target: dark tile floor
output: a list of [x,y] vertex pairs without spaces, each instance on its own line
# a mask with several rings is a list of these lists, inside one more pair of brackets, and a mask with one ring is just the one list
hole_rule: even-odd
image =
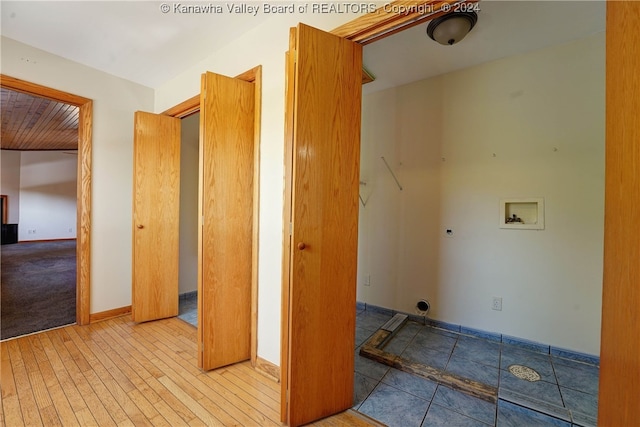
[[[392,316],[371,310],[357,312],[355,362],[354,409],[391,426],[413,427],[432,426],[580,426],[587,427],[596,425],[599,368],[593,365],[527,350],[521,347],[455,333],[410,321],[390,341],[385,350],[413,361],[425,364],[498,387],[498,404],[492,404],[427,380],[380,364],[359,355],[360,346]],[[180,318],[197,326],[197,296],[193,293],[180,296]],[[517,378],[507,370],[514,363],[534,369],[540,376],[540,381],[531,382]]]
[[188,293],[180,294],[179,299],[179,313],[178,318],[179,318],[197,327],[197,292],[190,292]]
[[[358,311],[357,318],[355,360],[355,409],[391,426],[417,427],[428,426],[596,426],[597,394],[599,370],[597,366],[527,350],[522,347],[469,336],[440,329],[409,321],[384,349],[412,361],[425,364],[497,387],[499,396],[498,404],[492,404],[427,380],[377,363],[359,355],[359,347],[392,316],[374,311]],[[531,382],[516,377],[507,369],[515,363],[534,369],[541,376],[539,381]]]

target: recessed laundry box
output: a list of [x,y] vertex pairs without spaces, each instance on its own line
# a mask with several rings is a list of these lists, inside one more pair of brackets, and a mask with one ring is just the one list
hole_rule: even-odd
[[500,228],[521,229],[534,229],[539,230],[544,229],[544,198],[514,198],[510,199],[500,199],[500,213],[499,224]]

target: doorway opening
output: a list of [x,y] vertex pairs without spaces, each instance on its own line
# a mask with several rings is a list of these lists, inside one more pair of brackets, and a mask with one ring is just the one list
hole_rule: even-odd
[[[67,233],[75,233],[76,245],[74,251],[76,260],[75,277],[75,322],[80,325],[90,324],[90,248],[91,226],[90,218],[91,194],[91,163],[92,141],[92,100],[4,75],[0,75],[0,86],[4,90],[15,92],[21,96],[30,96],[42,98],[49,105],[64,104],[69,108],[77,108],[77,124],[71,134],[71,138],[78,142],[74,150],[66,150],[62,147],[45,146],[46,150],[57,150],[59,156],[64,156],[69,161],[73,160],[75,171],[75,221],[71,219],[71,224],[66,224]],[[5,99],[3,94],[3,131],[5,127],[5,121],[9,121],[10,117],[4,113],[12,110],[4,105]],[[38,235],[38,228],[31,227],[27,232],[31,229],[31,235]],[[7,204],[9,213],[11,209],[10,195],[7,195]],[[8,140],[3,137],[3,144]],[[16,219],[19,213],[14,213]]]
[[76,207],[77,191],[75,170],[77,158],[73,151],[3,151],[3,168],[2,191],[12,194],[6,197],[7,202],[11,199],[11,211],[7,219],[11,222],[3,223],[2,249],[1,334],[2,340],[76,323]]
[[198,269],[198,181],[200,112],[198,111],[181,119],[180,164],[180,190],[179,269],[179,318],[197,327],[198,316],[197,309]]
[[[598,354],[600,322],[592,313],[599,312],[604,191],[604,4],[593,3],[576,14],[577,7],[546,9],[544,2],[481,3],[477,31],[454,48],[444,48],[423,37],[425,26],[417,26],[364,47],[364,63],[378,78],[363,95],[361,186],[360,235],[361,240],[359,293],[360,301],[413,314],[413,301],[423,296],[431,299],[434,310],[425,322],[468,332],[471,327],[496,334],[491,338],[509,340],[499,333],[508,330],[512,336],[533,339],[536,334],[540,343],[556,342],[557,346],[576,349],[578,333],[550,335],[546,320],[569,329],[572,321],[585,326],[583,343],[589,355]],[[546,212],[555,223],[534,237],[551,243],[558,225],[571,217],[564,241],[583,241],[569,250],[574,256],[591,260],[579,274],[564,266],[561,250],[536,259],[543,268],[526,278],[508,246],[515,241],[521,259],[536,251],[527,232],[501,230],[493,218],[505,193],[526,201],[532,193],[553,202]],[[449,343],[426,357],[436,340],[422,332],[399,354],[447,373],[462,372],[466,378],[499,388],[501,396],[524,391],[523,382],[511,381],[505,366],[488,367],[502,345],[490,343],[485,359],[479,362],[478,353],[462,353],[481,339],[458,340],[449,360],[445,355]],[[484,49],[481,44],[500,32],[511,33],[510,44],[528,33],[524,24],[516,33],[505,26],[527,6],[528,25],[537,22],[555,36],[517,54],[501,55],[498,61],[490,56],[505,48],[496,42]],[[544,311],[529,314],[520,305],[531,304],[530,294],[548,295],[543,284],[554,282],[555,297],[574,283],[580,283],[582,300],[570,299],[577,305],[591,310],[574,310],[570,318],[543,299],[535,303]],[[382,50],[393,48],[396,53],[411,40],[421,51],[410,56],[414,76],[402,75],[385,64],[410,63],[386,54],[381,65]],[[579,410],[595,424],[597,380],[578,390],[592,400]],[[557,399],[545,398],[565,413],[577,410],[561,377]],[[579,111],[580,120],[567,116],[557,124],[544,119],[556,109],[563,111],[563,104]],[[573,37],[564,39],[557,32],[561,16],[574,16]],[[357,403],[362,411],[370,416],[377,399],[373,395]],[[543,229],[538,217],[524,220],[527,227]],[[505,298],[505,310],[502,314],[502,297],[491,297],[517,291],[518,298]],[[537,325],[531,332],[513,327],[517,322]],[[471,119],[463,126],[451,125],[453,116]],[[589,69],[578,79],[564,70]],[[463,79],[475,83],[460,97]],[[448,318],[463,324],[454,326],[434,321]],[[536,174],[534,163],[544,164],[544,174]],[[517,405],[535,409],[524,397]],[[502,346],[502,364],[511,349]],[[454,58],[460,69],[446,69]],[[393,415],[376,419],[391,424]],[[575,91],[589,101],[576,102]],[[434,409],[427,410],[425,421],[436,414]],[[461,65],[462,60],[479,60],[483,62]],[[545,366],[561,361],[552,355]],[[471,313],[479,302],[481,308],[466,317],[459,313]],[[499,406],[498,424],[506,412]],[[589,170],[588,182],[580,170]],[[500,117],[500,123],[492,123],[493,117]],[[585,227],[572,227],[579,223],[590,224]],[[554,102],[539,103],[541,97]],[[472,271],[473,280],[463,276]],[[535,183],[526,179],[536,175]],[[462,135],[471,130],[473,137]]]

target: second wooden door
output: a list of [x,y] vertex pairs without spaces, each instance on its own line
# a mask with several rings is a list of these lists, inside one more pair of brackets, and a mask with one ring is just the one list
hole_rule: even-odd
[[200,104],[200,212],[199,245],[198,354],[199,365],[202,369],[207,370],[249,359],[251,355],[251,304],[254,174],[254,125],[255,91],[253,83],[212,73],[202,75],[202,86]]

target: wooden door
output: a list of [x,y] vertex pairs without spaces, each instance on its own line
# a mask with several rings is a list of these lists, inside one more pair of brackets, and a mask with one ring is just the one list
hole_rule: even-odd
[[202,84],[200,104],[200,222],[199,232],[198,329],[198,362],[201,369],[208,370],[249,359],[251,355],[251,303],[253,228],[254,130],[255,89],[253,83],[208,72],[202,76]]
[[290,240],[285,235],[285,266],[283,290],[283,319],[282,380],[283,422],[296,426],[351,408],[353,402],[358,206],[360,144],[362,52],[361,45],[301,24],[292,33],[290,48],[287,103],[287,135],[291,137],[285,152],[292,156],[286,159],[287,189],[291,195],[285,199],[285,226],[291,233]]
[[640,418],[640,316],[637,311],[640,304],[640,228],[637,224],[640,219],[640,30],[640,2],[607,1],[606,66],[606,110],[605,195],[604,262],[599,397],[598,402],[598,426],[625,426],[638,425]]
[[132,317],[134,322],[143,322],[178,315],[178,274],[179,226],[180,154],[180,119],[143,112],[136,112],[134,118],[134,175],[133,220]]

